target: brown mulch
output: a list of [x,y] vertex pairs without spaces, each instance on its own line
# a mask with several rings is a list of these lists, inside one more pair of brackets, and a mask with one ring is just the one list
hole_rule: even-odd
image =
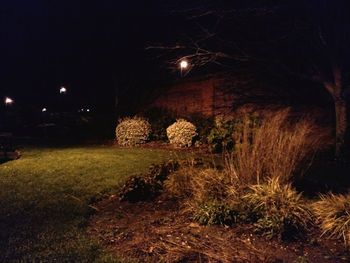
[[96,237],[110,250],[120,256],[143,262],[315,262],[319,263],[326,262],[350,262],[349,256],[341,242],[319,238],[319,234],[316,230],[307,241],[282,242],[277,240],[268,240],[263,237],[255,235],[250,226],[227,227],[223,226],[202,226],[192,221],[189,215],[181,212],[178,202],[164,194],[153,202],[131,203],[119,201],[117,196],[112,196],[108,199],[103,200],[95,205],[98,210],[91,219],[88,228],[88,232],[91,236]]

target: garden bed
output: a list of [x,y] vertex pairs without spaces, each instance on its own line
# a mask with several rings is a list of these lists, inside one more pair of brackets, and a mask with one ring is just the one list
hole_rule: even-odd
[[183,212],[178,202],[165,193],[152,202],[131,203],[119,201],[117,196],[112,196],[96,204],[98,211],[89,221],[88,231],[91,236],[96,237],[114,253],[120,256],[144,262],[260,262],[349,262],[350,258],[342,242],[321,238],[318,229],[313,229],[304,240],[285,242],[274,239],[270,240],[255,234],[251,225],[237,225],[233,227],[221,226],[202,226],[192,221],[190,215]]

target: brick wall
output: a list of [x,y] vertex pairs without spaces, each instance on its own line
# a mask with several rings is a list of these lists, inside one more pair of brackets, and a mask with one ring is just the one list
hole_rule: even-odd
[[223,86],[224,80],[217,77],[213,77],[200,80],[183,82],[172,85],[157,98],[151,105],[153,107],[157,107],[164,108],[179,115],[184,115],[198,113],[207,116],[215,116],[215,115],[230,111],[233,100],[233,96],[224,92],[221,88]]

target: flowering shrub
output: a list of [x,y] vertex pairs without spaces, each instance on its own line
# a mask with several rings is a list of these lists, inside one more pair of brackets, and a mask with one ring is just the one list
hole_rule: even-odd
[[195,125],[183,119],[178,119],[178,120],[167,128],[167,136],[171,144],[182,147],[188,147],[192,145],[192,141],[193,139],[197,134]]
[[148,121],[142,118],[138,117],[135,117],[131,118],[126,118],[119,120],[119,123],[116,128],[116,139],[119,145],[126,146],[134,146],[145,143],[149,138],[151,131],[151,127]]

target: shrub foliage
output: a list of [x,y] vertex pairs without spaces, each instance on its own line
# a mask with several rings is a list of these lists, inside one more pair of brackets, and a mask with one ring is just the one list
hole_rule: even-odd
[[182,147],[190,147],[192,144],[194,138],[197,134],[195,125],[183,119],[178,119],[178,120],[167,128],[167,136],[171,144]]
[[116,128],[116,139],[119,145],[126,146],[136,146],[145,143],[149,138],[151,131],[151,127],[148,121],[145,119],[138,117],[135,117],[131,118],[126,118],[119,120],[119,123]]
[[147,174],[138,176],[131,177],[121,188],[119,195],[119,199],[122,201],[136,202],[143,201],[151,200],[158,196],[162,192],[163,188],[163,182],[168,178],[169,174],[175,171],[179,168],[178,162],[174,161],[170,161],[159,165],[152,165],[149,170]]

